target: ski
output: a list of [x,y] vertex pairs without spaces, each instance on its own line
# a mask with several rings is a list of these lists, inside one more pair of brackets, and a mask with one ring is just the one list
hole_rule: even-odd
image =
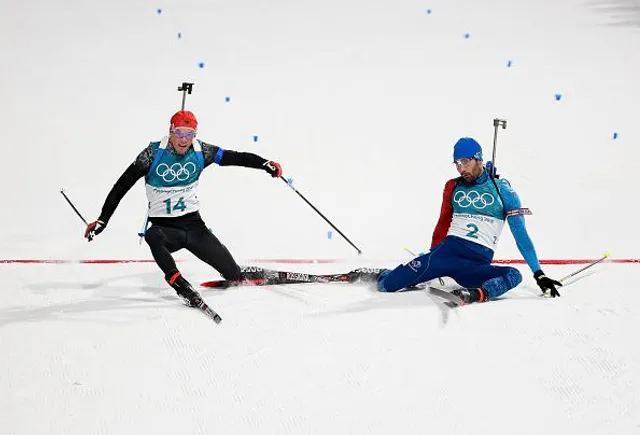
[[239,286],[259,286],[270,285],[276,272],[271,270],[253,266],[241,266],[241,273],[243,278],[240,280],[229,280],[223,279],[204,282],[200,284],[201,287],[210,288],[222,288],[220,289]]
[[197,305],[197,309],[198,308],[202,311],[209,317],[217,324],[219,324],[222,320],[222,319],[218,313],[208,306],[204,300],[202,299],[200,304]]
[[347,274],[319,275],[303,273],[285,272],[278,272],[263,278],[259,278],[236,280],[218,280],[208,281],[201,283],[201,287],[210,288],[225,288],[241,286],[261,286],[291,284],[320,283],[343,282],[352,282],[352,278]]
[[240,280],[219,280],[207,281],[200,284],[201,287],[210,288],[226,288],[240,286],[257,286],[312,283],[336,283],[374,282],[382,269],[372,268],[361,268],[346,273],[328,274],[314,274],[294,272],[279,271],[254,267],[250,267],[242,269],[244,279]]
[[445,300],[446,305],[452,308],[458,307],[466,305],[466,304],[462,299],[455,295],[445,290],[430,286],[426,288],[430,294],[438,297]]
[[207,281],[200,284],[201,287],[210,288],[226,288],[240,286],[260,286],[269,285],[273,284],[264,279],[244,279],[240,280],[217,280]]

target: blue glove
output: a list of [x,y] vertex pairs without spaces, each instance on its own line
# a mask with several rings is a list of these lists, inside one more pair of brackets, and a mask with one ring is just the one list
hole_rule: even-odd
[[492,161],[487,161],[485,166],[488,173],[490,177],[496,178],[500,178],[500,176],[501,175],[497,174],[497,168],[494,167]]

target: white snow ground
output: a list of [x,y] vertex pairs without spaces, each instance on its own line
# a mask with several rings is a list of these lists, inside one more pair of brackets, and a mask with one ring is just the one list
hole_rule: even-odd
[[[219,326],[195,310],[183,307],[161,279],[154,264],[76,265],[3,265],[3,290],[0,294],[0,410],[0,426],[3,434],[168,434],[177,433],[344,434],[427,433],[466,434],[640,434],[640,348],[635,336],[640,327],[639,269],[637,265],[600,264],[563,290],[561,299],[541,299],[530,278],[501,301],[446,311],[422,291],[382,295],[363,285],[321,284],[204,290],[204,297],[224,318]],[[184,266],[195,279],[212,279],[206,268],[190,262]],[[577,267],[546,266],[549,274],[560,277]],[[357,266],[356,262],[314,269],[342,269]],[[314,271],[313,266],[294,266],[289,270]]]
[[[149,250],[136,241],[147,203],[140,183],[124,198],[105,232],[90,244],[80,237],[84,227],[58,193],[64,187],[87,219],[95,219],[112,184],[150,140],[160,140],[182,98],[175,88],[184,81],[196,82],[186,104],[200,119],[199,138],[227,149],[252,152],[279,161],[298,189],[361,248],[368,259],[353,260],[354,253],[298,196],[260,171],[231,168],[206,169],[199,190],[205,221],[238,258],[346,258],[347,263],[287,267],[299,271],[344,271],[363,265],[393,266],[373,258],[403,257],[402,245],[424,250],[438,217],[443,184],[454,175],[450,148],[460,136],[475,136],[490,156],[495,117],[508,119],[508,128],[499,132],[497,166],[534,214],[526,222],[541,259],[594,258],[611,249],[614,258],[639,258],[636,202],[639,161],[640,38],[634,1],[522,0],[395,1],[333,0],[295,2],[284,0],[159,1],[113,0],[109,2],[25,0],[0,4],[0,114],[3,142],[0,205],[0,259],[149,259]],[[639,265],[601,264],[563,291],[560,300],[539,299],[530,271],[522,267],[525,282],[502,300],[447,313],[423,292],[381,294],[357,285],[304,285],[203,292],[224,319],[220,326],[180,304],[154,264],[0,264],[0,435],[179,434],[640,434]],[[194,283],[216,277],[209,268],[180,252],[182,272]],[[521,258],[507,228],[495,258]],[[581,266],[544,266],[549,275],[559,277]]]

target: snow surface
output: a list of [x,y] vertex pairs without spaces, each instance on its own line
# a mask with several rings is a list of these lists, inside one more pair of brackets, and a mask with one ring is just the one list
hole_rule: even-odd
[[[560,299],[542,299],[531,279],[501,300],[451,311],[434,302],[423,290],[385,295],[363,285],[321,284],[204,290],[205,299],[224,317],[219,326],[197,311],[181,305],[151,264],[121,265],[16,265],[3,267],[3,291],[0,300],[0,341],[4,353],[0,365],[0,424],[5,434],[244,433],[278,434],[289,433],[383,434],[388,433],[507,434],[636,434],[640,432],[640,349],[635,336],[640,327],[639,277],[637,266],[605,264],[565,288]],[[185,272],[192,276],[207,277],[207,269],[190,262]],[[555,266],[549,271],[558,277],[576,268]],[[296,266],[290,270],[314,270],[309,266]]]
[[[150,259],[148,248],[137,239],[147,203],[140,183],[125,197],[104,233],[91,243],[82,240],[83,225],[58,192],[63,187],[87,219],[95,219],[111,186],[142,148],[166,133],[169,119],[182,100],[176,88],[184,81],[196,82],[186,106],[199,117],[199,138],[232,150],[249,151],[280,162],[299,190],[363,250],[361,257],[309,207],[280,181],[244,168],[211,168],[203,175],[199,192],[204,220],[244,265],[258,258],[335,258],[336,264],[260,265],[294,271],[329,273],[365,266],[392,266],[409,259],[402,247],[424,251],[438,217],[443,184],[457,173],[450,163],[452,145],[459,136],[474,135],[491,155],[494,117],[508,119],[508,128],[499,132],[497,166],[534,214],[526,221],[541,259],[596,259],[609,249],[615,258],[639,258],[636,177],[640,160],[638,22],[634,2],[463,0],[453,2],[334,0],[296,2],[247,0],[146,2],[118,0],[107,2],[23,0],[3,3],[0,18],[0,112],[3,129],[3,187],[0,212],[0,260]],[[422,291],[382,295],[363,285],[301,285],[202,291],[205,298],[224,318],[220,325],[181,305],[154,263],[104,264],[1,264],[0,269],[0,431],[3,435],[170,434],[396,434],[640,434],[639,264],[599,264],[563,289],[561,299],[542,299],[526,266],[519,266],[525,281],[501,300],[450,312]],[[176,254],[183,274],[194,283],[217,278],[216,273],[184,251]],[[521,258],[507,228],[495,257]],[[543,266],[548,275],[559,278],[582,266]]]

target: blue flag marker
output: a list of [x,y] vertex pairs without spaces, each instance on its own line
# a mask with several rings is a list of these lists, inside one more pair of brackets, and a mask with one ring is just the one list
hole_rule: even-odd
[[562,95],[560,94],[555,94],[555,97],[556,101],[560,101],[562,97]]
[[332,239],[332,235],[333,235],[332,231],[328,231],[327,235],[328,239]]
[[256,142],[258,142],[258,136],[256,135],[253,136],[253,141]]

